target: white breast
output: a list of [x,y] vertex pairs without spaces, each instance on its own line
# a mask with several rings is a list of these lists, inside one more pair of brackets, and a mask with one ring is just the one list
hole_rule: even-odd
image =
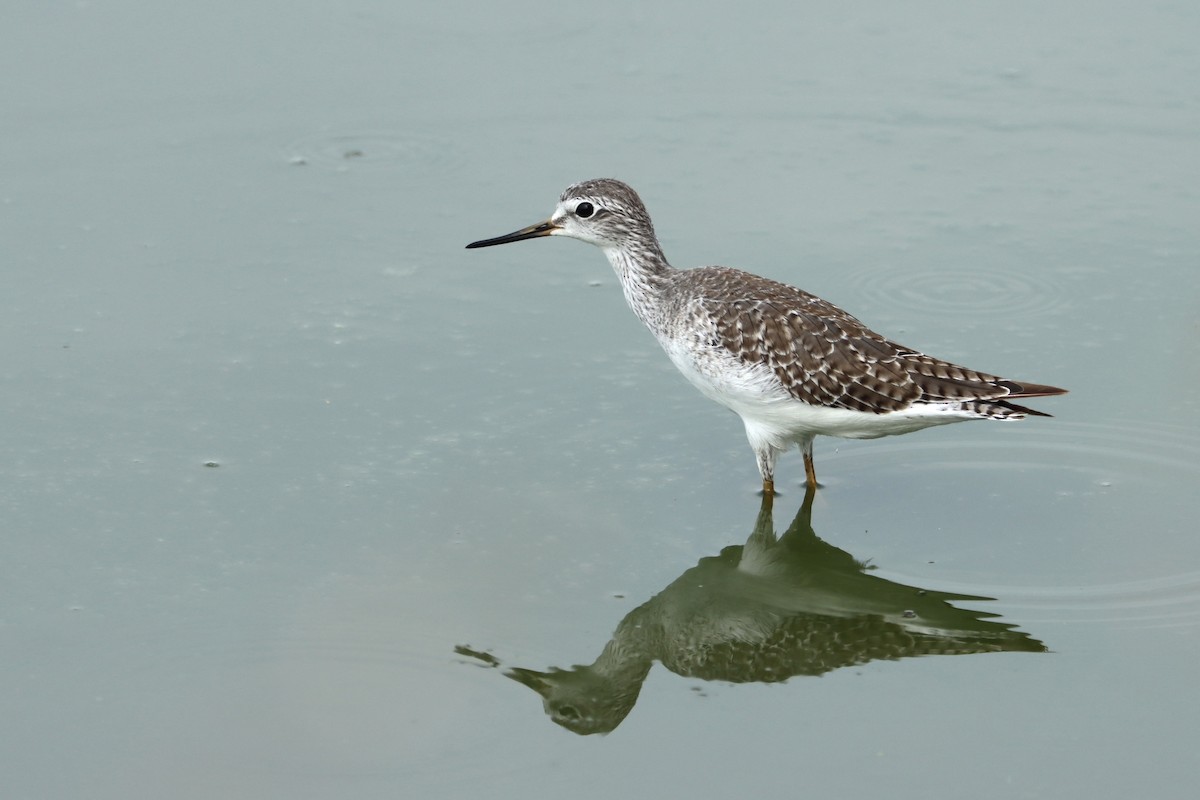
[[979,417],[953,403],[916,405],[904,410],[880,414],[837,408],[810,405],[797,400],[788,393],[771,369],[761,364],[747,364],[722,348],[702,346],[697,342],[658,336],[661,346],[681,373],[706,396],[737,413],[742,419],[751,440],[766,440],[779,447],[817,435],[825,435],[846,438],[871,438],[906,433],[924,428]]

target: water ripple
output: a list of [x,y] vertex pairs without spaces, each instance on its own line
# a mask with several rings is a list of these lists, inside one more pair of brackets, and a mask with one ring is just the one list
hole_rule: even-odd
[[1024,625],[1033,625],[1060,622],[1075,622],[1110,623],[1139,628],[1188,627],[1200,624],[1200,570],[1136,580],[1072,587],[991,585],[974,583],[939,582],[939,590],[954,592],[972,591],[1004,598],[1005,613],[1020,617]]
[[[832,454],[826,461],[826,475],[842,474],[850,467],[836,462],[864,458],[881,477],[917,494],[938,486],[952,495],[964,472],[983,477],[995,498],[979,497],[993,515],[1004,514],[1004,504],[1013,501],[1051,513],[1045,534],[1052,534],[1064,510],[1076,520],[1067,524],[1079,541],[1055,539],[1053,560],[1066,570],[1056,586],[1043,577],[1034,585],[1001,585],[962,580],[938,581],[938,590],[1003,598],[1006,610],[1029,625],[1051,622],[1109,623],[1129,627],[1179,627],[1200,625],[1200,562],[1193,544],[1194,520],[1180,500],[1191,496],[1200,480],[1200,432],[1191,426],[1118,420],[1102,423],[1075,423],[1055,419],[998,431],[991,425],[951,442],[907,437]],[[1027,542],[1031,563],[1038,563],[1036,536]],[[900,581],[927,578],[898,574],[889,576]],[[1077,561],[1062,561],[1077,553]]]
[[[973,426],[974,434],[963,432],[953,441],[931,434],[877,440],[830,454],[829,459],[865,459],[878,468],[899,467],[921,473],[978,469],[990,471],[998,482],[1003,472],[1051,471],[1062,477],[1061,485],[1076,484],[1069,475],[1088,477],[1096,487],[1108,488],[1118,483],[1193,486],[1200,480],[1200,431],[1188,426],[1122,420],[1103,423],[1082,423],[1059,419]],[[1038,399],[1029,404],[1052,413],[1054,400]]]
[[905,307],[926,315],[1042,315],[1063,308],[1069,300],[1066,289],[1056,283],[1046,270],[1024,270],[1019,267],[1007,267],[1003,269],[949,270],[932,268],[917,272],[888,265],[863,268],[850,272],[847,277],[859,301],[867,300],[879,307]]

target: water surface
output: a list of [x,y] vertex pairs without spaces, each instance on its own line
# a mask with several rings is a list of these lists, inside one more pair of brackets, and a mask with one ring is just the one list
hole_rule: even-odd
[[[197,9],[124,1],[15,7],[2,27],[5,176],[0,191],[0,355],[5,411],[0,489],[0,768],[7,797],[745,796],[1187,797],[1195,783],[1200,590],[1197,308],[1197,12],[1189,3],[813,8],[781,3],[716,12],[678,3],[572,8],[537,5],[212,3]],[[631,315],[601,254],[575,241],[533,241],[475,253],[462,245],[545,218],[565,184],[609,174],[639,188],[674,263],[738,265],[819,293],[901,342],[981,369],[1072,389],[1037,405],[1056,416],[1009,425],[965,424],[877,442],[817,441],[822,490],[813,501],[800,566],[775,585],[674,600],[697,570],[739,563],[802,510],[800,458],[783,458],[772,525],[760,524],[755,465],[737,419],[694,393]],[[716,632],[782,622],[780,643],[843,623],[946,653],[973,635],[984,652],[819,657],[818,645],[775,650],[770,672],[694,668],[693,651],[627,637],[644,609],[714,610]],[[579,736],[545,716],[540,696],[505,672],[578,675],[613,641],[639,643],[638,695],[607,736]],[[722,640],[728,663],[765,663]]]

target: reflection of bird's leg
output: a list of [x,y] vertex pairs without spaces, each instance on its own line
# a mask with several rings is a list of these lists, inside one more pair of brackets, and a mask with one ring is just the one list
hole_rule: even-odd
[[738,570],[751,574],[757,574],[760,570],[768,568],[772,560],[771,552],[777,543],[773,517],[773,495],[764,493],[761,499],[760,508],[753,527],[743,547],[738,563]]
[[773,504],[774,494],[764,491],[761,500],[760,509],[754,527],[754,534],[760,534],[765,533],[773,536],[774,531],[773,520]]
[[816,488],[810,484],[806,489],[803,501],[794,518],[780,540],[790,542],[789,546],[796,546],[802,542],[815,543],[820,542],[812,528],[811,518],[812,514],[812,507],[816,494]]
[[[811,528],[812,506],[816,493],[815,475],[814,480],[807,485],[804,498],[796,521],[801,522],[805,528]],[[811,459],[806,459],[806,464],[811,464]]]
[[[788,529],[787,534],[791,535],[800,530],[800,535],[815,537],[811,524],[812,507],[816,494],[816,486],[810,483],[806,488],[802,504]],[[760,508],[751,537],[752,541],[756,536],[774,541],[773,507],[774,493],[763,492]]]

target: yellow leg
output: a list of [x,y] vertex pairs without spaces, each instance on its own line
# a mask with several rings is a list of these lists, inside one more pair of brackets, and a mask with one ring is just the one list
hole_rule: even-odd
[[810,489],[816,489],[818,486],[813,459],[811,453],[806,451],[803,455],[807,484]]

